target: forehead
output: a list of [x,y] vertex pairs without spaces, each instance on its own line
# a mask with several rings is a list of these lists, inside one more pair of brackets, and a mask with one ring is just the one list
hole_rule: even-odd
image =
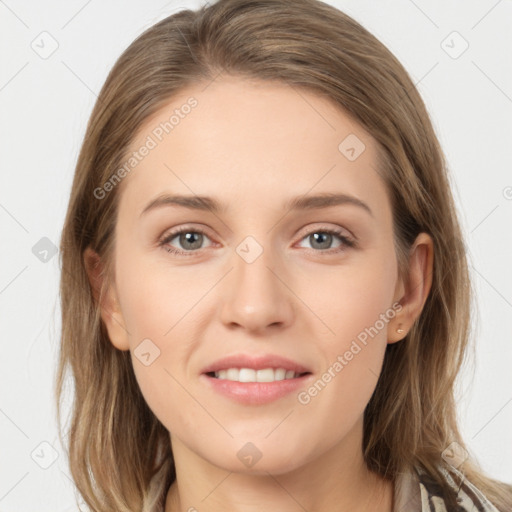
[[379,174],[376,142],[359,124],[327,98],[282,83],[244,80],[231,77],[221,77],[210,83],[195,84],[177,94],[139,128],[127,153],[139,152],[145,146],[149,148],[137,161],[122,183],[123,189],[121,204],[129,204],[131,209],[140,213],[149,200],[164,192],[210,196],[237,202],[238,209],[259,206],[277,207],[283,204],[283,195],[292,196],[330,191],[342,192],[360,197],[372,197],[372,203],[381,208],[386,208],[385,186]]

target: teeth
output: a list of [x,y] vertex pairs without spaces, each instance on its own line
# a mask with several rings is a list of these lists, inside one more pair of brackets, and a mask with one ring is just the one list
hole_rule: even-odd
[[295,378],[301,375],[291,370],[287,370],[283,368],[268,368],[256,370],[247,368],[228,368],[230,369],[225,369],[215,372],[215,378],[241,382],[270,382]]

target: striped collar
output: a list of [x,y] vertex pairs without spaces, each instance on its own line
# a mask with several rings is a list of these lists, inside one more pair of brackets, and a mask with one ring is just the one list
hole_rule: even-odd
[[[413,471],[401,473],[395,481],[394,507],[392,512],[448,512],[447,506],[442,496],[442,491],[439,485],[420,467],[416,467]],[[443,467],[439,468],[451,488],[457,492],[458,509],[452,512],[500,512],[476,486],[463,477],[463,474],[453,467],[449,471]],[[455,482],[453,475],[461,484],[459,485]]]

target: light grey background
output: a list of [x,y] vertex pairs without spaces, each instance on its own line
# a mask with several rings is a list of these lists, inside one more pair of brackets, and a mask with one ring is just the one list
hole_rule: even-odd
[[[2,242],[0,273],[1,340],[0,377],[0,512],[33,510],[59,512],[77,510],[66,459],[58,441],[53,403],[53,383],[60,329],[58,254],[43,251],[58,245],[76,160],[91,108],[110,68],[124,49],[147,27],[184,7],[197,8],[201,2],[123,1],[100,2],[96,0],[27,2],[0,0],[0,124],[1,158],[0,215]],[[459,384],[463,397],[458,407],[462,431],[474,455],[492,476],[512,483],[512,260],[512,70],[510,52],[512,45],[512,1],[391,1],[349,0],[329,2],[354,17],[391,49],[413,77],[428,107],[452,172],[453,188],[467,237],[472,274],[478,296],[479,314],[474,320],[475,369],[468,365]],[[43,54],[59,44],[51,56]]]

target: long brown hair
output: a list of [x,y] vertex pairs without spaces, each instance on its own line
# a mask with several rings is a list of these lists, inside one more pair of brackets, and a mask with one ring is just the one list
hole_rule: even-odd
[[[71,422],[68,433],[70,470],[84,501],[95,511],[140,511],[151,477],[172,454],[168,432],[145,403],[134,375],[129,351],[119,351],[110,343],[84,263],[84,251],[88,246],[97,252],[105,266],[103,291],[112,277],[115,223],[121,187],[115,187],[99,201],[96,192],[119,170],[128,147],[141,124],[187,85],[214,80],[220,73],[247,79],[278,81],[328,98],[361,124],[377,141],[380,155],[379,170],[388,188],[393,210],[395,244],[401,277],[407,276],[408,250],[420,231],[433,237],[435,252],[432,288],[420,316],[403,341],[388,345],[382,372],[364,415],[364,458],[369,468],[390,480],[410,466],[420,466],[441,486],[450,504],[454,498],[438,468],[444,464],[443,451],[454,441],[467,450],[457,427],[454,382],[467,352],[473,301],[464,242],[452,196],[446,162],[420,94],[405,69],[388,49],[355,20],[331,6],[316,0],[281,1],[277,0],[221,0],[197,11],[183,10],[151,26],[124,51],[109,74],[94,106],[77,163],[60,246],[62,330],[60,358],[56,380],[56,398],[61,439],[61,405],[67,369],[71,370],[74,387]],[[512,509],[512,498],[504,485],[486,476],[471,456],[461,466],[465,476],[504,512]],[[167,481],[175,479],[173,463]]]

